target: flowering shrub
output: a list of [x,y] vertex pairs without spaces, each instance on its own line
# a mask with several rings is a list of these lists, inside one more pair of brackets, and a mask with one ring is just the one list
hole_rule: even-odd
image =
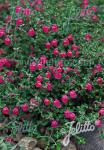
[[[86,120],[90,120],[95,121],[96,126],[101,126],[101,120],[104,115],[103,101],[104,99],[104,58],[103,47],[104,45],[102,40],[104,35],[103,28],[103,23],[99,21],[103,18],[97,13],[97,6],[89,5],[89,0],[84,0],[81,4],[81,8],[78,9],[80,15],[79,18],[70,19],[70,15],[79,7],[73,2],[75,1],[70,2],[66,0],[64,5],[64,1],[57,2],[53,1],[49,3],[47,0],[44,2],[41,0],[31,1],[27,1],[21,0],[19,4],[12,4],[10,8],[10,15],[5,16],[3,25],[0,29],[0,93],[1,121],[7,117],[9,121],[16,121],[22,122],[25,120],[33,122],[36,128],[35,132],[31,131],[27,131],[29,135],[34,136],[38,138],[50,136],[56,140],[62,138],[60,131],[61,128],[65,127],[65,123],[75,120],[76,121],[84,122]],[[15,135],[14,131],[11,126],[6,127],[11,131],[11,136]],[[52,7],[55,2],[56,6]],[[70,13],[68,13],[70,8]]]

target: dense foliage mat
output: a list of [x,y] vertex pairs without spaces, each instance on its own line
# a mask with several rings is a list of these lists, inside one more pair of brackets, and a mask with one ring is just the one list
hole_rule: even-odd
[[97,126],[101,126],[104,113],[104,39],[104,4],[103,0],[93,1],[84,0],[81,2],[77,0],[59,0],[61,1],[53,0],[52,1],[46,0],[45,1],[39,0],[32,1],[30,0],[21,0],[13,1],[11,0],[3,6],[3,3],[0,10],[1,11],[0,18],[1,18],[0,25],[0,110],[1,108],[0,117],[1,122],[6,121],[2,126],[1,131],[7,138],[8,141],[13,140],[17,133],[18,123],[23,123],[24,125],[31,124],[28,130],[24,131],[27,135],[38,138],[48,139],[48,146],[54,148],[58,140],[63,138],[61,131],[63,127],[67,132],[67,127],[65,124],[72,121],[79,122],[92,121]]

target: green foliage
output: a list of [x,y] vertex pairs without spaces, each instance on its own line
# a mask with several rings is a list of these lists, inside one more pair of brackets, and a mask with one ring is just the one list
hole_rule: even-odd
[[[3,67],[1,70],[0,75],[4,77],[5,83],[0,85],[0,109],[2,110],[5,106],[9,107],[11,111],[8,117],[8,119],[11,124],[6,124],[4,128],[11,131],[11,136],[15,136],[17,126],[15,125],[15,121],[21,122],[25,124],[25,125],[32,121],[32,127],[34,128],[29,128],[27,134],[34,137],[39,138],[43,137],[47,139],[50,134],[50,139],[47,147],[49,147],[52,139],[56,140],[51,143],[58,148],[55,149],[60,150],[60,144],[56,142],[57,140],[62,138],[60,131],[62,127],[66,129],[65,124],[69,121],[64,117],[64,113],[67,109],[76,114],[76,122],[80,121],[80,122],[92,120],[90,121],[94,122],[99,116],[98,111],[100,108],[95,102],[102,102],[104,95],[104,84],[98,85],[96,81],[99,76],[104,80],[104,70],[93,75],[92,71],[96,64],[101,64],[104,69],[104,43],[100,40],[104,35],[103,24],[104,17],[103,8],[101,11],[99,7],[103,6],[103,0],[91,1],[87,9],[89,9],[94,5],[98,5],[98,12],[94,14],[99,18],[97,22],[93,21],[92,20],[90,15],[82,17],[80,15],[81,8],[79,7],[81,3],[77,0],[59,0],[61,1],[53,0],[44,0],[44,12],[35,11],[34,8],[30,8],[28,1],[26,1],[26,7],[29,7],[33,13],[30,15],[30,19],[22,14],[18,15],[15,12],[15,5],[21,5],[24,9],[24,7],[18,0],[14,1],[10,0],[10,6],[9,11],[7,10],[2,11],[1,15],[2,19],[0,22],[1,26],[6,28],[6,33],[10,38],[12,43],[9,47],[4,44],[4,37],[0,39],[0,46],[4,51],[0,58],[6,58],[12,61],[12,67]],[[63,39],[69,35],[67,34],[72,34],[74,38],[74,42],[80,47],[80,57],[66,58],[67,59],[56,57],[52,55],[53,47],[50,51],[45,48],[45,43],[54,39],[58,39],[58,45],[59,53],[66,52],[71,48],[72,44],[65,48],[62,44]],[[64,64],[63,71],[69,66],[74,69],[77,69],[80,73],[79,77],[74,71],[68,74],[70,78],[64,84],[59,80],[55,80],[53,74],[51,79],[46,79],[45,74],[48,66],[53,66],[57,68],[57,65],[60,60],[64,60]],[[53,106],[53,101],[56,99],[61,99],[61,96],[68,93],[69,91],[74,89],[78,94],[78,98],[74,102],[69,96],[69,103],[66,105],[62,104],[62,108],[58,109]],[[29,66],[34,60],[39,64],[39,59],[41,55],[45,55],[48,59],[45,67],[41,70],[37,70],[33,73],[29,70]],[[58,33],[54,33],[50,31],[47,35],[42,32],[42,28],[45,24],[51,28],[52,24],[57,24],[59,29]],[[42,89],[37,89],[34,85],[36,81],[36,77],[41,74],[44,79],[42,83],[43,87]],[[36,33],[36,37],[30,38],[27,34],[27,32],[31,27],[35,29]],[[86,92],[85,86],[88,81],[92,83],[94,88],[90,93]],[[27,113],[21,112],[21,107],[23,103],[28,103],[29,109]],[[19,17],[23,18],[24,24],[18,28],[16,26],[16,19]],[[50,126],[52,120],[59,120],[59,127],[55,129]],[[51,92],[46,90],[45,91],[46,82],[51,82],[53,86],[53,90]],[[30,100],[33,97],[39,104],[39,106],[34,106],[31,109]],[[12,111],[15,106],[19,108],[19,113],[16,117],[12,115]],[[46,97],[49,99],[51,104],[47,108],[44,104],[43,101]],[[86,33],[90,33],[92,37],[91,41],[86,41],[84,37],[85,37]],[[5,23],[5,17],[8,15],[12,15],[12,19],[9,23]],[[0,111],[0,121],[4,121],[5,117]],[[82,138],[76,137],[81,144],[86,143]],[[11,70],[14,74],[8,77],[7,72]],[[1,144],[2,149],[6,150],[6,144]],[[66,75],[64,74],[61,80],[65,80]],[[23,73],[23,78],[20,78],[20,73]],[[35,47],[32,53],[31,47]],[[10,32],[11,29],[14,32]],[[7,81],[11,80],[11,82]]]

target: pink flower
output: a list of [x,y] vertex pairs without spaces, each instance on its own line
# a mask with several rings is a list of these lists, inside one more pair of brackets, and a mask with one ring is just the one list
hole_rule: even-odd
[[17,13],[21,13],[22,9],[21,6],[16,6],[15,11]]
[[65,40],[64,38],[63,45],[64,46],[68,46],[70,44],[68,38],[66,38]]
[[63,69],[60,67],[59,66],[56,70],[57,73],[62,73]]
[[88,42],[89,41],[93,38],[92,37],[88,32],[85,36],[85,38]]
[[87,8],[89,4],[89,0],[83,0],[84,9],[86,9]]
[[102,72],[103,69],[102,68],[101,64],[97,64],[95,67],[96,71],[98,72]]
[[53,51],[53,55],[57,56],[59,53],[58,49],[56,47]]
[[71,120],[75,120],[76,116],[72,111],[70,114],[70,118]]
[[43,81],[43,77],[40,75],[39,74],[36,78],[36,80],[42,82]]
[[4,36],[5,32],[3,29],[0,29],[0,38]]
[[53,103],[53,107],[54,106],[57,108],[61,108],[61,105],[59,100],[57,99],[55,99]]
[[28,103],[27,105],[26,103],[22,105],[21,108],[23,112],[27,112],[28,110]]
[[103,79],[100,77],[97,78],[97,82],[100,86],[103,82]]
[[91,83],[87,83],[85,87],[86,90],[88,91],[92,91],[93,87]]
[[65,118],[68,119],[75,120],[76,116],[73,112],[71,112],[68,110],[67,109],[64,113]]
[[68,101],[68,96],[67,95],[63,95],[61,99],[61,101],[65,104],[67,104],[69,100]]
[[58,61],[58,66],[61,67],[63,67],[63,61],[61,60]]
[[91,9],[92,10],[96,13],[97,11],[97,7],[96,6],[92,6]]
[[67,38],[68,38],[69,41],[73,41],[73,35],[71,34],[69,34]]
[[54,73],[55,80],[56,79],[61,79],[62,78],[62,74],[60,73]]
[[46,88],[49,92],[50,91],[52,90],[52,84],[50,82],[46,82]]
[[50,104],[50,100],[46,98],[45,97],[44,102],[45,106],[49,106]]
[[37,5],[42,5],[42,0],[38,0],[34,3]]
[[27,9],[24,9],[23,13],[25,13],[23,14],[27,16],[31,14],[31,10],[29,8],[25,8]]
[[40,58],[40,63],[44,65],[44,63],[45,65],[47,61],[47,57],[44,55],[43,54]]
[[42,86],[41,82],[39,81],[38,80],[35,84],[36,89],[37,88],[41,88]]
[[94,22],[98,21],[98,17],[95,15],[94,15],[91,17]]
[[31,72],[34,72],[36,70],[37,66],[38,65],[34,62],[31,63],[29,68]]
[[9,115],[10,110],[9,109],[8,107],[4,107],[2,111],[3,114],[5,115]]
[[51,122],[51,127],[53,128],[57,128],[58,124],[58,121],[54,120]]
[[35,32],[33,28],[32,28],[28,31],[28,35],[31,37],[35,36]]
[[98,113],[103,116],[104,116],[104,108],[100,109]]
[[67,56],[66,52],[61,52],[60,55],[61,58],[65,58]]
[[46,76],[46,78],[50,79],[51,78],[51,74],[48,70],[45,74]]
[[3,67],[4,66],[9,68],[11,65],[10,61],[6,58],[4,57],[5,58],[1,58],[0,61],[0,67]]
[[17,107],[16,106],[13,110],[13,115],[17,116],[19,113],[19,111]]
[[37,69],[40,70],[43,68],[43,64],[42,63],[38,63],[37,65]]
[[59,44],[58,43],[57,39],[55,39],[51,41],[51,45],[55,47]]
[[0,84],[3,84],[4,82],[3,76],[0,75]]
[[53,24],[52,27],[51,27],[53,32],[58,32],[58,26],[55,24]]
[[72,58],[73,56],[73,55],[72,51],[68,50],[67,55],[68,57]]
[[95,124],[97,127],[101,127],[102,125],[102,121],[99,119],[98,118],[95,122]]
[[43,26],[42,29],[44,33],[49,33],[49,29],[51,29],[47,26]]
[[11,44],[11,42],[10,38],[7,37],[7,39],[6,37],[4,41],[5,45],[7,45],[7,46]]
[[70,119],[70,113],[72,113],[68,110],[67,109],[64,113],[65,118]]
[[23,24],[23,20],[20,18],[19,17],[16,21],[16,25],[19,26]]
[[7,142],[13,142],[14,141],[12,137],[6,137],[4,140]]
[[72,45],[72,50],[77,51],[79,50],[80,46],[78,46],[75,44]]
[[75,99],[77,96],[76,92],[73,90],[69,92],[69,96],[73,99]]
[[89,0],[83,0],[83,4],[88,4],[89,2]]
[[52,43],[48,42],[45,44],[46,49],[50,50],[49,49],[51,48],[51,44]]

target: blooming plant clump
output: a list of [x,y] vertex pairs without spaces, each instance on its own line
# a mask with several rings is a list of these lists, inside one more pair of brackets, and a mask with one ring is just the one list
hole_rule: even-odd
[[[96,126],[101,127],[102,123],[102,118],[104,115],[104,56],[104,45],[102,41],[102,29],[103,25],[100,21],[100,16],[97,16],[97,6],[90,5],[88,0],[83,0],[79,9],[80,11],[80,18],[71,22],[67,22],[69,8],[73,12],[78,6],[73,2],[66,1],[64,5],[64,1],[57,2],[53,9],[53,1],[51,2],[39,0],[29,1],[20,0],[19,5],[15,3],[10,5],[10,14],[5,16],[3,24],[0,28],[0,107],[1,111],[0,115],[1,121],[6,118],[12,122],[16,120],[19,122],[28,121],[26,122],[32,121],[35,127],[35,132],[31,131],[27,131],[29,135],[38,138],[42,137],[46,138],[51,135],[51,139],[58,140],[63,138],[60,132],[61,128],[66,128],[65,123],[73,121],[77,122],[78,121],[83,122],[87,120],[94,122]],[[16,133],[13,132],[13,128],[8,125],[8,128],[10,132],[10,136],[14,137]]]

